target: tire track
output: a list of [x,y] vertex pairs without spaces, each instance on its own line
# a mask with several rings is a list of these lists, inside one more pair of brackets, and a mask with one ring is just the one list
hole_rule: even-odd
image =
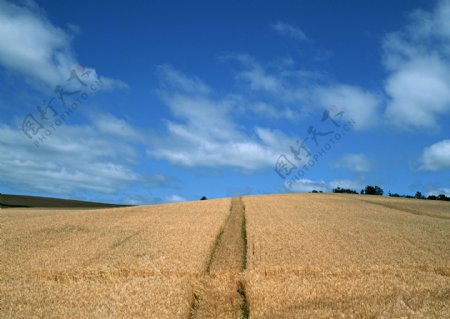
[[242,230],[244,223],[244,219],[245,210],[241,198],[232,198],[231,203],[230,216],[223,230],[222,236],[220,236],[220,239],[217,244],[217,248],[212,258],[208,273],[211,275],[229,272],[237,274],[244,270],[244,250],[245,244],[243,239]]
[[423,216],[441,219],[449,220],[450,218],[449,216],[444,216],[431,213],[412,209],[410,208],[403,207],[397,204],[387,203],[382,203],[374,201],[364,199],[356,198],[351,198],[354,200],[362,201],[362,202],[387,208],[394,210],[419,216]]
[[249,314],[249,309],[246,295],[244,282],[241,278],[241,274],[246,268],[247,241],[246,232],[245,207],[240,196],[231,200],[230,214],[217,236],[206,271],[205,276],[201,278],[198,287],[194,287],[194,291],[191,303],[190,319],[207,318],[248,318]]

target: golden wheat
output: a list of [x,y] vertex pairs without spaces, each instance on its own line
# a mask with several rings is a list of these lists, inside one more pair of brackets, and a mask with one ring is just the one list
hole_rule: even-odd
[[0,318],[30,318],[34,316],[50,318],[75,318],[146,317],[163,318],[186,317],[190,310],[192,294],[192,282],[205,270],[216,235],[229,214],[229,199],[140,207],[93,210],[69,210],[9,209],[0,211]]
[[[253,318],[284,318],[317,317],[325,318],[346,316],[391,318],[395,317],[442,318],[450,316],[450,220],[385,207],[364,202],[357,199],[369,197],[322,194],[253,196],[245,198],[249,249],[248,254],[248,271],[246,281],[250,309]],[[444,203],[440,215],[450,217],[450,205]],[[373,200],[385,201],[381,198]]]
[[450,318],[450,203],[365,196],[322,194],[288,194],[244,197],[245,211],[241,201],[225,199],[141,207],[88,210],[28,209],[0,209],[0,317],[5,318],[208,318],[246,318],[249,310],[249,318],[335,318],[339,317],[416,318]]

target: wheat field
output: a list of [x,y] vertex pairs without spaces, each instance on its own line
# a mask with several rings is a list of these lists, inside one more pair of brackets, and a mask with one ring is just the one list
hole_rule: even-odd
[[86,210],[38,209],[13,208],[0,210],[0,318],[342,318],[450,318],[450,204],[445,202],[352,195],[320,194],[283,194],[254,196],[151,206]]
[[229,199],[143,207],[121,208],[94,210],[71,210],[5,209],[0,212],[0,318],[101,318],[121,317],[184,318],[189,311],[192,295],[192,283],[205,268],[216,236],[229,213]]
[[[378,201],[391,204],[389,199],[364,196],[342,196],[327,194],[255,196],[245,198],[247,219],[249,273],[247,277],[248,296],[251,311],[255,318],[281,318],[317,317],[325,318],[346,316],[388,318],[410,317],[419,318],[444,318],[450,316],[450,206],[446,203],[431,204],[430,213],[438,211],[441,218],[437,218],[384,207],[359,200]],[[417,210],[421,210],[427,201],[409,200],[408,205],[418,205]]]

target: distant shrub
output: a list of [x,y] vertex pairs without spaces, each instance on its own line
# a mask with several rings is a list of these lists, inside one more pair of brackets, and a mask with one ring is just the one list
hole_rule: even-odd
[[207,200],[207,197],[204,196],[199,199],[201,200]]
[[446,201],[450,201],[450,197],[448,197],[444,194],[441,194],[437,196],[435,195],[430,195],[425,199],[432,200],[437,200]]
[[414,197],[417,199],[425,199],[425,195],[424,197],[423,194],[419,191],[417,191]]
[[356,194],[358,193],[354,190],[348,189],[337,187],[332,190],[334,194],[335,193],[343,193]]
[[389,193],[388,196],[391,197],[399,197],[401,196],[397,193],[392,193],[394,194]]
[[377,195],[382,196],[384,192],[379,186],[373,186],[369,185],[365,187],[364,194],[369,195]]

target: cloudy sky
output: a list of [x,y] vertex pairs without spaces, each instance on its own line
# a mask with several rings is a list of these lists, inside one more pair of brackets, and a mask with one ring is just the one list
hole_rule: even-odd
[[251,194],[310,191],[314,189],[328,191],[338,186],[359,190],[368,184],[378,185],[388,192],[413,195],[418,190],[425,194],[450,193],[450,1],[263,1],[137,1],[120,2],[62,1],[0,1],[0,192],[136,204],[147,204]]

